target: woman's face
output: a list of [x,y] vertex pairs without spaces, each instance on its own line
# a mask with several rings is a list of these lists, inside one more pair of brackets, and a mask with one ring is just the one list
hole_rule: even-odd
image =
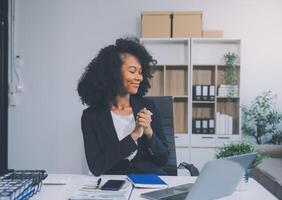
[[139,86],[143,79],[142,72],[142,67],[137,58],[134,56],[130,54],[122,54],[121,56],[123,63],[121,67],[121,75],[125,92],[129,94],[136,94],[138,91]]

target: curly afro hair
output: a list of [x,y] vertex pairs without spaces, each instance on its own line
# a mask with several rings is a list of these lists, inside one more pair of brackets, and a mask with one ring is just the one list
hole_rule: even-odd
[[138,39],[134,38],[127,38],[123,39],[117,39],[115,45],[110,45],[106,47],[101,49],[97,56],[89,63],[81,77],[78,84],[77,90],[83,104],[85,104],[96,109],[107,108],[116,103],[116,98],[119,92],[123,87],[121,76],[121,70],[122,62],[121,55],[125,53],[131,54],[136,57],[142,66],[142,70],[143,80],[140,85],[138,91],[136,95],[140,96],[144,96],[150,86],[149,79],[152,78],[150,65],[156,65],[156,61],[147,51],[144,46],[140,44]]

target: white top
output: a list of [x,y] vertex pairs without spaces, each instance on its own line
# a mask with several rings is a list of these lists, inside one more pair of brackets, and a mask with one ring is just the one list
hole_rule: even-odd
[[[132,113],[129,115],[120,115],[115,113],[111,111],[112,118],[119,141],[120,141],[124,138],[130,134],[131,134],[135,127],[135,121],[133,113]],[[128,157],[124,158],[127,159],[130,161],[136,156],[137,152],[137,150],[133,151]],[[137,142],[135,140],[135,142],[137,146]]]

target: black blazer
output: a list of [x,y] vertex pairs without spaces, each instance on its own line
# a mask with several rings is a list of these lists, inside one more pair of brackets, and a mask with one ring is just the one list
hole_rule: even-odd
[[[163,132],[162,124],[160,114],[153,102],[138,96],[130,96],[130,103],[133,109],[134,117],[143,108],[145,107],[153,113],[151,125],[153,130],[153,134],[152,138],[149,142],[144,134],[139,140],[138,138],[137,145],[136,144],[130,135],[119,141],[117,134],[115,130],[111,114],[109,109],[99,110],[90,107],[84,110],[81,119],[81,125],[83,134],[86,157],[90,171],[96,176],[103,174],[118,174],[141,173],[154,173],[162,175],[166,174],[160,167],[167,163],[169,152],[167,142]],[[130,161],[124,159],[137,149],[138,147],[138,151],[135,157]]]

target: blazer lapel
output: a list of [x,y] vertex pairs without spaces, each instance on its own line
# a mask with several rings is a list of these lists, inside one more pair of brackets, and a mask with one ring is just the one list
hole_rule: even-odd
[[144,106],[139,100],[138,102],[138,98],[132,95],[130,95],[130,103],[132,107],[135,119],[136,119],[137,114]]
[[116,131],[114,127],[113,120],[111,114],[109,110],[104,110],[104,111],[99,113],[100,117],[99,116],[99,121],[103,128],[102,130],[105,130],[107,137],[111,142],[117,143],[119,140]]

